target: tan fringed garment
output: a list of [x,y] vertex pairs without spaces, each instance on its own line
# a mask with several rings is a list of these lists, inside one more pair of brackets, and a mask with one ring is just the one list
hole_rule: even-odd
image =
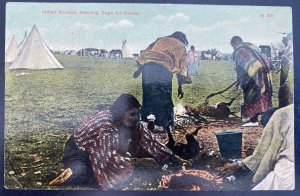
[[190,77],[188,76],[187,67],[187,53],[184,44],[178,40],[174,38],[168,37],[161,37],[163,38],[159,38],[144,51],[143,52],[139,57],[137,61],[138,61],[140,65],[143,65],[147,63],[153,62],[162,65],[173,73],[179,74],[180,75],[184,77]]

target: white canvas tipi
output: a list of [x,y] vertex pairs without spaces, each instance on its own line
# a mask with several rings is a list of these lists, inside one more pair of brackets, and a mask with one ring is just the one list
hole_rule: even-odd
[[19,54],[11,65],[9,69],[62,69],[64,68],[58,61],[49,49],[43,40],[35,25],[34,25],[29,35],[24,44],[22,44]]
[[122,57],[125,58],[133,58],[133,56],[131,52],[130,51],[130,50],[127,45],[127,40],[124,40],[122,43]]
[[20,51],[24,44],[27,38],[27,31],[25,31],[25,35],[23,39],[19,45],[19,47],[18,45],[19,51]]
[[17,42],[16,42],[14,34],[13,37],[10,43],[10,44],[7,49],[5,53],[5,62],[13,62],[18,54],[19,51]]

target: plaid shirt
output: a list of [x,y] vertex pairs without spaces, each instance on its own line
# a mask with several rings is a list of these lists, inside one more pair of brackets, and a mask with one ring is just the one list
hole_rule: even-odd
[[[107,110],[106,111],[102,111],[84,121],[79,128],[74,131],[75,142],[80,149],[87,152],[92,165],[93,171],[97,179],[99,186],[103,189],[110,189],[119,184],[126,181],[131,175],[133,171],[133,165],[130,159],[124,156],[121,149],[119,131],[117,127],[113,123],[111,111]],[[161,162],[166,161],[172,156],[173,152],[159,142],[148,130],[144,123],[140,123],[137,130],[137,137],[131,145],[142,150],[150,156]]]

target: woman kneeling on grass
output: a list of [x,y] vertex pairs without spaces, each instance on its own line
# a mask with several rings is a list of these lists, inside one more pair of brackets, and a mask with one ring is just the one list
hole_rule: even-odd
[[178,157],[170,150],[156,139],[147,128],[146,124],[139,121],[139,114],[140,104],[134,96],[127,94],[122,94],[114,103],[110,110],[101,111],[95,115],[90,117],[80,125],[66,143],[64,153],[63,161],[64,165],[67,169],[57,178],[50,182],[50,185],[56,185],[60,184],[67,185],[95,185],[102,189],[116,189],[124,183],[133,174],[134,166],[131,157],[151,157],[161,163],[173,160],[182,163],[191,163]]

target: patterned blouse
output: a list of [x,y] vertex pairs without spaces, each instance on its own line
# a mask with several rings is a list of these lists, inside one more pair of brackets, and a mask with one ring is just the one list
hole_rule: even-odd
[[129,146],[125,151],[130,152],[124,154],[124,149],[120,149],[125,146],[120,143],[120,130],[113,124],[112,115],[108,109],[100,112],[84,121],[79,128],[74,131],[74,138],[77,145],[80,149],[88,153],[92,166],[94,174],[97,179],[99,187],[103,189],[111,189],[115,186],[127,180],[131,175],[134,168],[130,158],[130,154],[139,155],[139,153],[154,158],[159,162],[164,162],[169,160],[173,155],[172,151],[170,150],[157,139],[155,137],[147,128],[146,123],[140,123],[131,139]]

